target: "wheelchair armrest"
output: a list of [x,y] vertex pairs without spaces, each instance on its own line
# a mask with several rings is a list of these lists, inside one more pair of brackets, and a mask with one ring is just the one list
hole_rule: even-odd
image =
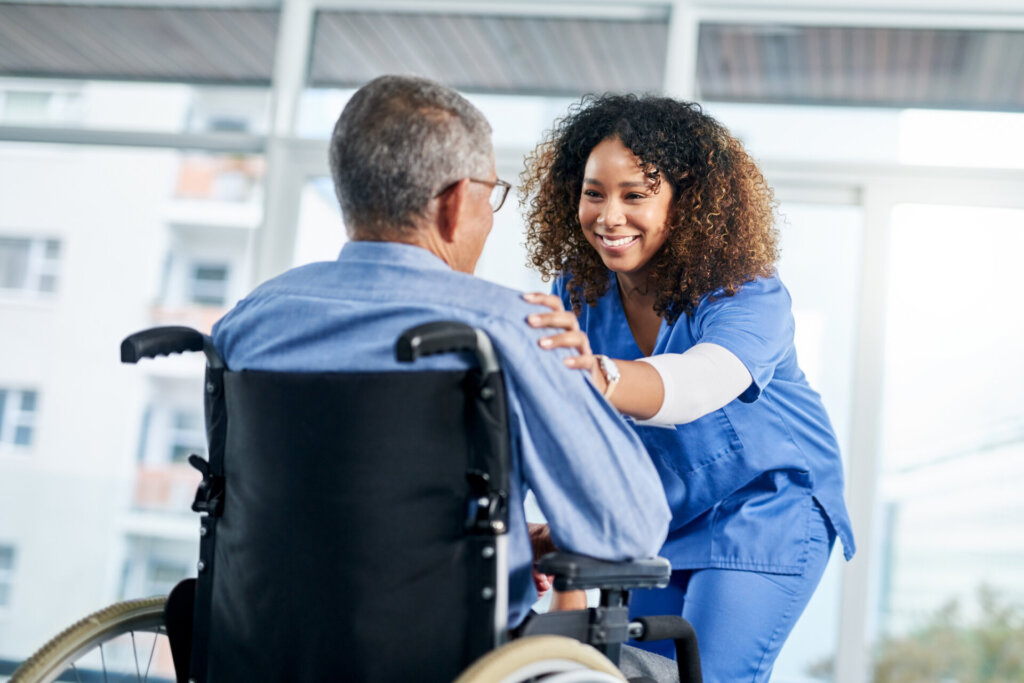
[[671,564],[663,557],[617,562],[604,561],[578,554],[562,552],[554,552],[543,556],[537,563],[538,571],[555,577],[554,585],[557,590],[613,589],[661,588],[667,585],[671,574]]

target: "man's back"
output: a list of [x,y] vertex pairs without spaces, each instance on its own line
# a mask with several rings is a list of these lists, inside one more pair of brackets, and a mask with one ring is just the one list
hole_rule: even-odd
[[510,518],[510,625],[520,622],[536,597],[530,574],[532,558],[521,501],[527,488],[534,490],[558,547],[610,560],[655,555],[665,535],[669,514],[657,474],[634,434],[580,373],[563,367],[560,355],[539,349],[537,342],[541,334],[525,325],[524,317],[535,309],[513,291],[455,271],[425,249],[404,244],[381,242],[350,242],[338,260],[298,268],[262,285],[214,327],[214,342],[231,369],[314,372],[417,370],[462,367],[469,361],[450,356],[425,358],[413,365],[399,365],[394,357],[394,342],[403,330],[426,321],[455,320],[483,329],[490,335],[503,362],[509,395],[510,431],[513,443]]

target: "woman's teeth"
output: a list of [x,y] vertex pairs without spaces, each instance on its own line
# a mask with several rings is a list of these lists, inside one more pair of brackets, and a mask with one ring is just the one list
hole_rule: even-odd
[[608,246],[615,247],[626,245],[638,237],[635,235],[615,239],[610,238],[605,236],[601,236],[601,240]]

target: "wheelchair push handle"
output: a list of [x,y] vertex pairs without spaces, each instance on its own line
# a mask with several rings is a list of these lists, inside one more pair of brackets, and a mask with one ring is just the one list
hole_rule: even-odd
[[643,617],[639,617],[635,620],[640,632],[631,632],[631,637],[640,642],[672,639],[674,642],[677,655],[677,662],[681,681],[701,683],[702,677],[697,636],[693,626],[682,617],[673,615],[652,615]]
[[191,328],[182,326],[164,326],[146,329],[130,335],[123,340],[121,346],[121,362],[133,364],[144,358],[153,358],[178,353],[202,351],[206,354],[208,362],[212,367],[223,367],[223,364],[216,352],[209,337]]
[[464,323],[452,321],[441,321],[423,324],[406,330],[397,340],[395,349],[396,359],[400,362],[412,362],[424,356],[463,351],[473,352],[477,357],[481,370],[485,375],[499,370],[496,353],[487,334]]

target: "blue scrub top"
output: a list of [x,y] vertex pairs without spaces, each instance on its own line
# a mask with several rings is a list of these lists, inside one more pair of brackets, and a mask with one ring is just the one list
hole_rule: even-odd
[[[749,282],[733,296],[704,296],[693,316],[682,316],[673,324],[662,321],[653,354],[681,353],[698,343],[715,343],[729,350],[745,364],[753,379],[751,386],[731,403],[691,423],[671,427],[633,426],[646,446],[662,480],[673,515],[670,532],[662,552],[676,569],[727,568],[787,574],[803,573],[815,500],[819,504],[843,545],[846,559],[852,558],[855,546],[843,494],[843,472],[838,443],[819,395],[809,385],[797,362],[790,294],[777,276]],[[643,358],[626,320],[614,273],[608,291],[594,306],[584,306],[578,319],[595,353],[626,361]],[[565,276],[555,282],[554,291],[570,309]]]

